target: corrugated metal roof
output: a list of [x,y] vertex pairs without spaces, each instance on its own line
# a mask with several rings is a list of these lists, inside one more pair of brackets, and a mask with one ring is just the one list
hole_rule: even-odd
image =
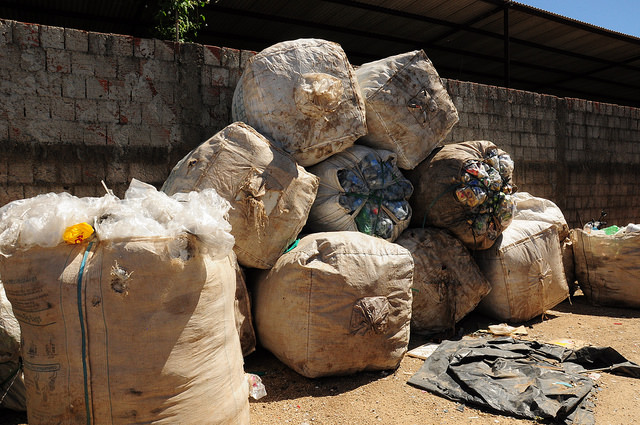
[[[640,107],[640,39],[507,0],[220,0],[208,5],[203,11],[207,24],[196,41],[200,43],[258,51],[276,42],[303,37],[325,38],[341,44],[355,65],[415,49],[424,49],[443,77],[500,85],[569,97],[578,97]],[[152,26],[152,0],[0,0],[0,18],[103,32],[148,37]],[[505,18],[508,19],[508,39],[505,33]]]

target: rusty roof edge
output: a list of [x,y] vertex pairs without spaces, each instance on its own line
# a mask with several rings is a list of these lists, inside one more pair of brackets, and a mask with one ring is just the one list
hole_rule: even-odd
[[628,41],[640,45],[640,38],[632,35],[623,33],[582,21],[562,15],[511,0],[478,0],[487,3],[497,5],[507,5],[512,8],[521,12],[551,20],[563,24],[569,25],[577,28],[607,36],[621,40]]

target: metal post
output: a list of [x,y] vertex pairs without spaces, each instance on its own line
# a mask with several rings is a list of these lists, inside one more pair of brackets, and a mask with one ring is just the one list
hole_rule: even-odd
[[504,41],[504,86],[509,89],[510,86],[510,51],[509,28],[509,8],[511,7],[512,1],[510,0],[505,0],[504,5],[504,14],[503,21],[504,27],[503,31]]

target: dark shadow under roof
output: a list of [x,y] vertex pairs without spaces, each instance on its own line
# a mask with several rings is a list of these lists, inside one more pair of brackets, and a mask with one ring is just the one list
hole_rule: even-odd
[[[201,11],[206,18],[207,27],[201,30],[196,41],[205,44],[258,51],[280,41],[301,38],[322,38],[340,43],[354,65],[417,49],[424,49],[442,77],[515,88],[565,97],[572,97],[640,107],[640,39],[574,20],[511,1],[495,0],[219,0],[208,5]],[[0,18],[102,32],[126,34],[142,37],[150,36],[152,0],[0,0]]]

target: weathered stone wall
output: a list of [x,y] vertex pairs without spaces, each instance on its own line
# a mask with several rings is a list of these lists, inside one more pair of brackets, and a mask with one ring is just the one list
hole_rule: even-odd
[[515,162],[515,182],[519,189],[553,201],[562,209],[570,226],[575,227],[600,216],[602,210],[607,211],[606,221],[611,224],[623,225],[640,222],[640,178],[636,173],[640,168],[640,109],[577,99],[557,97],[472,83],[448,80],[446,86],[460,114],[460,121],[447,138],[447,142],[484,139],[492,141],[511,155]]
[[232,95],[243,65],[252,52],[194,44],[184,44],[21,23],[0,20],[0,204],[41,193],[66,191],[78,196],[103,196],[102,180],[118,194],[122,195],[132,177],[160,186],[175,163],[191,149],[229,123]]
[[[253,52],[193,44],[184,44],[0,20],[0,206],[10,201],[49,192],[68,192],[78,196],[102,196],[102,180],[121,197],[133,177],[160,187],[175,163],[193,148],[229,123],[232,94],[244,65]],[[572,227],[597,217],[604,208],[610,224],[640,223],[640,180],[634,173],[640,166],[640,109],[574,99],[568,99],[448,79],[446,85],[461,115],[447,142],[484,139],[492,141],[511,155],[516,163],[515,182],[521,190],[552,200],[560,206]]]

